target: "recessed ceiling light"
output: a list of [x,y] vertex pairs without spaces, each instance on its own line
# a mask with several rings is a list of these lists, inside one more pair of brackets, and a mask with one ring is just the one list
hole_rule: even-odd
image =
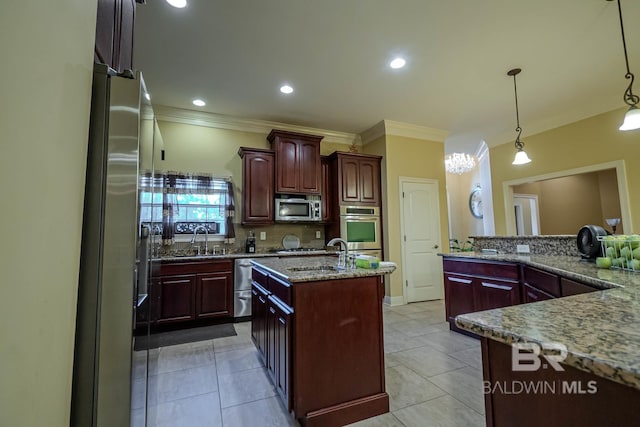
[[206,104],[203,100],[199,99],[195,99],[191,102],[196,106],[197,106],[201,107],[206,105]]
[[149,93],[145,93],[145,95],[144,95],[147,100],[150,101],[151,98]]
[[280,91],[285,94],[289,94],[293,92],[294,90],[291,86],[287,85],[283,85],[282,87],[281,85]]
[[172,6],[176,8],[182,8],[186,7],[187,3],[187,1],[185,0],[167,0],[167,3]]
[[407,64],[406,63],[405,59],[399,57],[394,59],[389,63],[390,67],[394,69],[398,69],[403,67]]

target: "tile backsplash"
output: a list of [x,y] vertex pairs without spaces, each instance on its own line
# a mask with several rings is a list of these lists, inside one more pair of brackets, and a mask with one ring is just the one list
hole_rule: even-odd
[[[294,224],[286,223],[284,224],[276,224],[268,226],[243,226],[240,224],[235,224],[235,243],[226,245],[221,242],[209,242],[209,248],[211,251],[214,245],[219,246],[220,249],[225,248],[226,253],[245,253],[245,243],[250,231],[253,231],[256,238],[256,253],[263,253],[283,249],[283,238],[287,235],[296,235],[300,240],[300,247],[322,249],[324,246],[324,224]],[[193,254],[194,250],[191,243],[187,242],[177,242],[171,245],[159,247],[159,256],[185,255]],[[260,240],[260,232],[266,232],[266,240]],[[204,239],[203,236],[198,236],[198,240],[202,247]],[[316,231],[320,231],[320,238],[316,238]]]
[[528,245],[531,254],[544,255],[556,255],[579,256],[577,245],[576,235],[545,235],[541,236],[473,236],[474,246],[474,251],[479,252],[483,249],[496,249],[501,253],[517,253],[517,245]]

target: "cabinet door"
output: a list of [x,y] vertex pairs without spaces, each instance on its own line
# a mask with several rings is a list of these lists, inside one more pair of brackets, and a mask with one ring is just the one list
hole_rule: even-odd
[[157,287],[158,295],[157,324],[191,320],[195,319],[194,295],[196,280],[196,275],[181,275],[177,276],[165,276],[159,278]]
[[133,39],[135,16],[135,0],[98,0],[96,20],[96,29],[94,59],[97,62],[106,64],[117,71],[121,72],[127,69],[132,69]]
[[310,141],[302,140],[298,142],[299,161],[298,166],[298,191],[305,194],[321,194],[321,180],[320,141]]
[[332,195],[331,189],[332,178],[330,170],[330,162],[327,156],[321,156],[321,178],[322,182],[321,187],[321,199],[322,221],[327,222],[331,221],[332,217],[331,213],[332,203],[331,199]]
[[278,362],[277,346],[278,344],[277,333],[276,335],[278,321],[275,307],[270,301],[267,303],[266,324],[266,339],[267,343],[266,348],[266,364],[267,372],[275,385],[277,381],[277,377],[276,373]]
[[360,202],[360,191],[359,164],[358,159],[351,157],[345,156],[339,158],[340,166],[339,173],[340,185],[340,202],[345,203],[356,203]]
[[379,160],[359,159],[359,170],[360,202],[364,204],[379,205],[380,203],[380,164]]
[[222,317],[228,317],[233,315],[232,298],[233,284],[232,286],[231,272],[223,272],[219,273],[197,274],[196,299],[196,318]]
[[474,305],[473,282],[472,278],[450,275],[452,274],[445,273],[445,301],[447,317],[451,322],[459,314],[469,313],[474,311]]
[[520,293],[520,286],[518,282],[511,282],[493,279],[476,278],[473,285],[474,289],[475,307],[476,311],[486,310],[519,304],[521,302]]
[[276,389],[286,405],[288,410],[291,410],[290,388],[291,380],[290,375],[291,367],[290,363],[292,359],[290,355],[291,351],[290,344],[291,340],[290,336],[291,332],[290,321],[291,323],[291,316],[289,312],[284,310],[280,307],[276,306],[276,317],[275,330],[277,350],[276,379]]
[[299,146],[298,141],[288,138],[278,137],[275,146],[277,167],[276,172],[276,193],[283,193],[288,194],[300,192],[298,174],[299,170],[300,158]]
[[274,222],[274,155],[272,152],[258,151],[251,151],[247,150],[242,152],[243,160],[243,202],[242,211],[243,213],[242,224],[269,224]]
[[523,284],[523,303],[529,303],[552,299],[555,297],[545,292],[538,289],[525,284]]
[[562,293],[562,296],[569,296],[574,295],[596,291],[597,289],[585,284],[570,279],[562,278],[561,276],[560,280]]
[[266,337],[267,305],[267,292],[254,282],[252,285],[252,297],[256,299],[252,301],[252,316],[251,320],[252,324],[252,334],[255,338],[255,344],[263,361],[266,361],[267,335]]

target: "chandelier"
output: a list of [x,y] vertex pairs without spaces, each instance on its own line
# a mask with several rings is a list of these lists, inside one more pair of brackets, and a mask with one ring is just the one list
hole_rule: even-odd
[[467,172],[471,171],[475,166],[476,162],[474,156],[464,153],[453,153],[445,156],[445,168],[446,172],[450,173],[454,173],[460,175]]

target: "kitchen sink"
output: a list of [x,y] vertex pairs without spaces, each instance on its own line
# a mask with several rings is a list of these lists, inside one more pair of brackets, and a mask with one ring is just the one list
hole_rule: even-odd
[[334,265],[322,265],[320,266],[312,266],[296,267],[292,267],[288,268],[289,271],[298,272],[308,271],[311,272],[322,272],[329,271],[334,272],[338,270],[338,268]]

